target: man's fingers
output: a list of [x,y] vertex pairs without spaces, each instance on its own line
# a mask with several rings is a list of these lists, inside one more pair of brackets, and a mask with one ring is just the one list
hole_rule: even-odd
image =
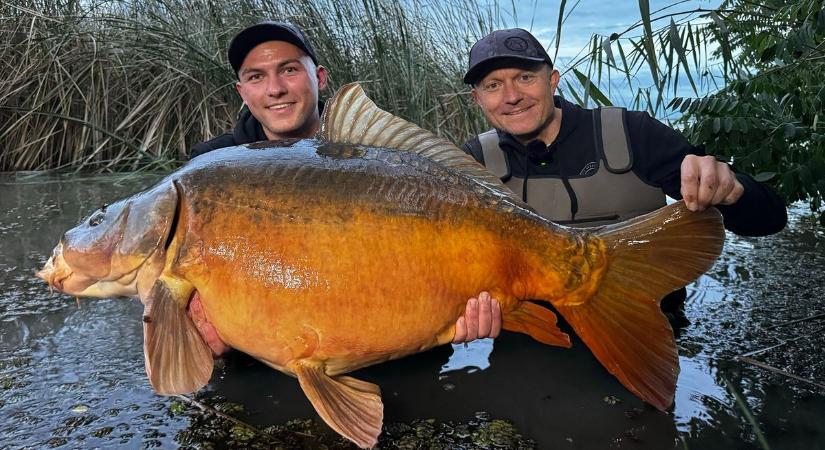
[[467,330],[464,317],[463,316],[458,319],[456,323],[455,332],[453,343],[457,344],[465,342],[467,334]]
[[498,337],[500,333],[502,325],[502,321],[501,308],[500,303],[496,300],[492,298],[492,316],[491,321],[492,325],[489,337],[494,338]]
[[698,188],[699,188],[699,169],[696,155],[687,155],[682,162],[680,171],[681,185],[681,193],[684,201],[688,209],[695,211],[697,207],[696,205]]
[[478,321],[479,317],[478,306],[478,301],[475,297],[468,300],[464,317],[467,330],[465,341],[471,341],[476,339],[478,335]]
[[734,187],[725,199],[720,203],[726,205],[730,205],[735,203],[741,198],[744,193],[744,187],[734,175]]
[[478,325],[477,338],[485,338],[490,336],[492,323],[492,308],[490,295],[486,292],[480,292],[478,299]]
[[699,187],[697,193],[696,205],[698,210],[704,210],[707,206],[711,205],[715,194],[719,187],[719,182],[717,174],[718,167],[717,162],[713,157],[702,157],[699,162],[700,174]]
[[735,183],[735,177],[729,166],[721,162],[717,162],[717,171],[718,187],[709,205],[716,205],[724,202],[734,189]]

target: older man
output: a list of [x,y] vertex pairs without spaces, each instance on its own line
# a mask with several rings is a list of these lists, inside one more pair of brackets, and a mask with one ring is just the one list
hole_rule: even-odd
[[[548,54],[532,34],[522,29],[496,30],[478,41],[471,49],[469,67],[463,81],[472,87],[472,96],[493,128],[465,143],[462,148],[490,170],[540,213],[558,223],[573,226],[592,226],[613,223],[643,214],[665,205],[665,196],[684,200],[688,208],[695,211],[714,206],[722,212],[726,229],[741,235],[756,236],[779,232],[787,221],[785,204],[771,189],[693,146],[680,134],[643,112],[627,111],[622,108],[584,109],[555,95],[560,76]],[[485,296],[470,300],[466,319],[473,327],[457,324],[456,341],[497,335],[502,318],[496,302]],[[687,292],[683,289],[663,298],[662,305],[678,325],[685,322],[682,306]]]

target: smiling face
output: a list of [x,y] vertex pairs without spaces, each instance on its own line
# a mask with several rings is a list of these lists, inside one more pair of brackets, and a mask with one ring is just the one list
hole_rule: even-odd
[[247,54],[238,73],[239,81],[235,86],[252,114],[262,125],[266,136],[270,139],[300,138],[311,137],[320,127],[320,118],[318,108],[318,92],[326,87],[327,73],[323,66],[315,66],[311,58],[295,45],[282,41],[268,41],[258,45]]
[[530,68],[520,68],[510,67],[493,70],[476,83],[472,91],[473,98],[482,109],[488,122],[493,126],[510,134],[523,143],[539,138],[546,144],[550,144],[558,133],[560,121],[560,112],[555,109],[553,97],[559,81],[559,73],[546,64],[540,63]]

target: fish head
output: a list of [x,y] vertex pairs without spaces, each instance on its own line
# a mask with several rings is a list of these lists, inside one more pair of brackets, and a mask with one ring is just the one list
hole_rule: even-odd
[[[64,233],[42,270],[35,275],[47,282],[51,288],[70,295],[89,297],[134,296],[138,294],[138,280],[142,269],[153,270],[155,279],[160,272],[156,261],[163,261],[177,209],[177,191],[171,183],[117,202],[111,205],[105,205],[91,213],[76,226]],[[150,259],[156,264],[147,264]]]

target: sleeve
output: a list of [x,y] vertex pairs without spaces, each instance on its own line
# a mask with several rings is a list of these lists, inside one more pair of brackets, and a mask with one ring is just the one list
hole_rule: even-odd
[[[692,146],[683,135],[643,112],[628,112],[626,116],[628,132],[633,152],[633,172],[647,183],[661,188],[666,195],[676,199],[681,199],[681,178],[680,173],[682,160],[689,154],[705,156],[704,148]],[[751,177],[734,169],[737,179],[745,189],[742,196],[734,205],[717,205],[723,216],[725,228],[739,235],[748,236],[762,236],[782,231],[787,221],[787,211],[783,200],[768,186],[756,181]]]
[[477,136],[468,141],[461,145],[461,150],[473,157],[476,161],[483,165],[484,161],[483,154],[480,142]]

